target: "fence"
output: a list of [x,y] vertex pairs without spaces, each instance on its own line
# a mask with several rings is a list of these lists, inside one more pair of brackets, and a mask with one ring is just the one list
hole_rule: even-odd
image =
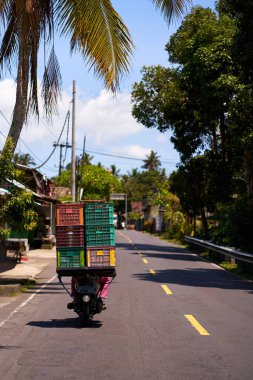
[[243,252],[239,250],[233,248],[221,246],[215,244],[208,241],[203,240],[186,236],[185,235],[184,239],[186,242],[197,245],[210,250],[233,258],[244,262],[253,263],[253,253]]

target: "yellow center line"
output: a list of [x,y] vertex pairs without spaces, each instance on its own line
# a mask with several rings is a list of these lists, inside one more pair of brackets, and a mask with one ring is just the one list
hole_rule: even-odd
[[143,262],[146,264],[148,264],[148,260],[147,259],[143,259]]
[[209,336],[210,334],[205,329],[196,319],[193,315],[184,315],[185,317],[191,324],[199,333],[201,335]]
[[172,292],[167,285],[163,284],[165,285],[161,285],[161,286],[167,295],[169,295],[174,294]]
[[151,269],[149,269],[149,272],[154,275],[156,275],[156,274],[155,270]]

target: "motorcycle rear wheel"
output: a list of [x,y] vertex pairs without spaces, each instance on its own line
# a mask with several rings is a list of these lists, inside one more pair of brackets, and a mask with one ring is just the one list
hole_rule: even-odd
[[83,326],[89,326],[91,321],[90,316],[90,310],[89,303],[82,303],[81,308],[81,310],[79,316]]

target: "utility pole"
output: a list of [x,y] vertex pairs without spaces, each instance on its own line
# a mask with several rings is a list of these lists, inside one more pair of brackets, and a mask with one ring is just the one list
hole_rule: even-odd
[[58,146],[60,147],[60,151],[59,166],[59,176],[60,176],[62,168],[63,168],[62,163],[62,148],[70,148],[71,146],[70,144],[66,143],[67,144],[61,143],[60,144],[54,143],[53,145],[54,147],[58,147]]
[[[81,166],[80,171],[81,171],[79,181],[80,179],[80,183],[81,183],[83,176],[84,167],[85,163],[84,161],[85,155],[85,148],[86,136],[84,136],[83,146],[83,150],[82,157],[80,161]],[[81,200],[82,198],[83,190],[84,189],[80,187],[78,195],[78,200]]]
[[76,200],[76,166],[75,147],[75,120],[76,94],[76,83],[74,79],[73,84],[73,91],[72,110],[72,183],[72,201],[75,202]]

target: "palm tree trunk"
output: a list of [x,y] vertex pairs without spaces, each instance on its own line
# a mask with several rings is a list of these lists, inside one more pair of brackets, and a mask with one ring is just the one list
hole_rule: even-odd
[[[29,60],[30,58],[29,45],[28,41],[29,37],[26,33],[23,32],[23,19],[22,15],[19,15],[18,30],[19,48],[18,65],[17,76],[16,99],[14,108],[13,113],[13,117],[11,125],[3,151],[7,150],[11,150],[13,155],[15,150],[24,124],[26,120],[27,112],[28,93],[29,81]],[[11,146],[9,145],[9,141],[11,141]]]
[[18,68],[17,77],[16,100],[15,105],[13,113],[13,118],[11,126],[9,131],[8,138],[12,138],[13,148],[13,154],[16,147],[24,124],[26,120],[27,104],[28,93],[29,73],[29,59],[30,53],[27,51],[28,47],[27,41],[27,37],[22,34],[21,26],[22,22],[19,22],[19,53]]

